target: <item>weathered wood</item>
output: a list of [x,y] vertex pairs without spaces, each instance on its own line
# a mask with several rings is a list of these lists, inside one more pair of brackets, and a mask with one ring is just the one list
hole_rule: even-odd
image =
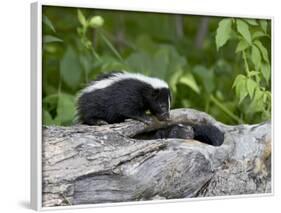
[[[221,123],[204,113],[189,109],[178,109],[171,112],[171,121],[167,123],[159,123],[152,119],[148,124],[132,120],[117,124],[98,126],[92,126],[78,125],[70,127],[60,127],[50,126],[43,129],[43,151],[42,155],[43,161],[43,206],[48,206],[131,201],[159,199],[182,198],[205,196],[214,196],[259,193],[271,193],[271,122],[254,125],[227,126]],[[178,123],[191,124],[213,124],[225,133],[225,137],[223,145],[216,147],[192,140],[175,139],[137,140],[132,137],[138,134]]]

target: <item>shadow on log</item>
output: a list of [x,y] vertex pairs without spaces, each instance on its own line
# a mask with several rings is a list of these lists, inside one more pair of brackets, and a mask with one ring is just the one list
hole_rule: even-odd
[[[171,119],[170,123],[157,122],[152,119],[146,124],[133,120],[128,120],[124,123],[99,126],[93,126],[77,125],[69,127],[60,127],[50,126],[43,129],[43,172],[42,176],[43,186],[43,207],[52,206],[117,202],[147,200],[233,195],[246,194],[271,193],[271,122],[254,125],[245,125],[231,126],[220,123],[205,113],[189,109],[171,110]],[[193,140],[181,139],[155,139],[149,140],[133,139],[138,134],[166,127],[174,124],[209,124],[215,126],[224,133],[224,143],[220,146],[213,146]]]

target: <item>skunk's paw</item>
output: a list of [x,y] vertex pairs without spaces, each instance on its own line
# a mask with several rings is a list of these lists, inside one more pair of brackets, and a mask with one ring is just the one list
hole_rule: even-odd
[[103,120],[96,120],[95,123],[95,125],[99,126],[104,125],[108,125],[108,122],[107,122]]

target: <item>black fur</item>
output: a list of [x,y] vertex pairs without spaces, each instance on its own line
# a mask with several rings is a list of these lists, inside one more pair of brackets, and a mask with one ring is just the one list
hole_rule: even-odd
[[140,139],[150,140],[153,139],[163,139],[172,138],[189,139],[193,139],[194,137],[194,132],[192,127],[179,124],[174,124],[176,125],[172,125],[165,128],[158,129],[153,131],[142,133],[138,135],[137,135],[133,138]]
[[215,126],[211,125],[201,124],[196,125],[192,125],[174,124],[176,125],[172,125],[165,128],[159,129],[149,132],[142,133],[138,135],[137,135],[133,138],[139,139],[143,139],[147,140],[156,139],[177,138],[184,139],[193,139],[209,145],[218,146],[222,145],[224,140],[224,133]]
[[206,125],[201,124],[203,125],[193,125],[194,135],[194,139],[205,143],[211,145],[216,146],[221,146],[224,140],[224,133],[217,128],[216,126],[210,125]]
[[[105,88],[95,90],[91,92],[82,93],[79,98],[77,107],[78,113],[78,117],[81,123],[91,125],[95,125],[101,120],[105,121],[108,123],[118,123],[123,121],[126,119],[131,118],[140,120],[145,119],[145,112],[148,110],[160,120],[167,119],[169,115],[168,100],[170,97],[170,92],[168,88],[154,89],[151,85],[135,79],[123,79]],[[112,77],[115,73],[110,73],[98,77],[96,81],[98,81]]]

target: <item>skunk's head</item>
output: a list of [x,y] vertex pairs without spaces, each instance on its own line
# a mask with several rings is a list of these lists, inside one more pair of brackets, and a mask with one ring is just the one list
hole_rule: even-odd
[[170,115],[169,113],[170,111],[170,105],[171,97],[169,88],[165,88],[151,88],[147,89],[145,93],[144,92],[144,97],[148,104],[150,112],[157,117],[158,120],[168,120]]

